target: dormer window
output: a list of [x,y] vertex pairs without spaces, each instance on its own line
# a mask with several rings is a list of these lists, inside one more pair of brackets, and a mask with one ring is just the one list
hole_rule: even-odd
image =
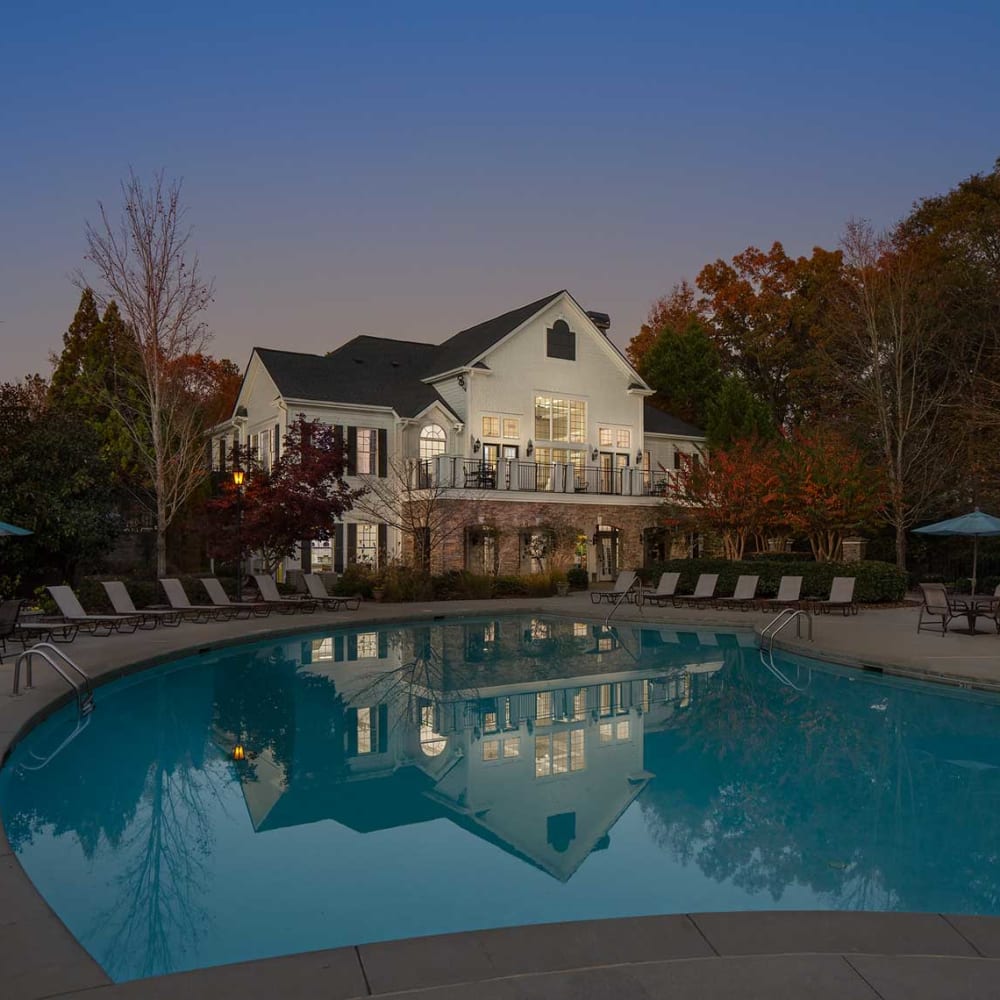
[[547,357],[575,361],[576,357],[575,342],[575,334],[564,320],[559,319],[555,322],[551,328],[547,330]]

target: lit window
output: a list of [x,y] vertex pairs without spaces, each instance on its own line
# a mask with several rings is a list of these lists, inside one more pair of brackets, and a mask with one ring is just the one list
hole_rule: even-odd
[[333,660],[333,641],[331,636],[326,638],[312,641],[312,658],[314,661],[321,660]]
[[500,744],[500,740],[484,740],[482,746],[482,755],[484,761],[495,761],[499,759]]
[[500,436],[500,418],[495,416],[484,416],[482,419],[482,436],[487,437],[496,438]]
[[535,438],[543,440],[577,442],[581,443],[585,440],[586,422],[586,405],[584,401],[538,396],[535,400]]
[[374,568],[377,564],[377,554],[378,534],[377,525],[368,523],[358,523],[357,528],[356,560],[357,564],[367,564]]
[[428,756],[438,756],[444,751],[448,742],[436,731],[434,723],[434,708],[430,705],[420,707],[420,742],[422,752]]
[[375,474],[377,462],[377,439],[376,430],[369,428],[357,428],[356,461],[356,471],[358,475]]
[[357,750],[358,754],[367,754],[372,752],[372,709],[368,707],[357,709]]
[[627,450],[631,448],[631,435],[629,429],[622,429],[620,428],[617,430],[616,443],[617,448]]
[[535,741],[535,771],[536,777],[544,776],[549,774],[551,770],[551,736],[538,736]]
[[587,697],[586,689],[581,688],[573,697],[572,703],[573,709],[572,720],[577,721],[583,719],[586,713]]
[[508,439],[519,439],[519,421],[515,418],[504,418],[502,422],[503,438]]
[[597,647],[599,651],[603,652],[607,651],[611,651],[615,648],[612,637],[603,637],[598,639]]
[[553,701],[551,692],[538,692],[536,695],[536,718],[539,724],[547,724],[551,722],[553,715]]
[[548,639],[550,636],[550,623],[532,619],[530,625],[529,632],[531,640],[537,640]]
[[516,736],[503,741],[503,754],[504,758],[514,758],[519,756],[520,749],[519,748],[520,740]]
[[611,698],[611,684],[601,684],[599,690],[599,712],[601,716],[606,716],[611,714],[611,709],[612,705]]
[[358,658],[378,658],[378,634],[374,632],[357,633],[357,654]]
[[575,729],[570,732],[571,745],[570,758],[570,764],[571,770],[576,771],[585,769],[585,732],[583,729]]
[[541,777],[585,769],[585,731],[581,728],[555,733],[549,735],[537,736],[535,740],[535,777]]
[[589,636],[589,627],[588,623],[580,622],[575,622],[573,625],[573,633],[574,637],[581,637],[585,638]]
[[565,773],[569,770],[569,757],[570,751],[569,734],[566,731],[554,733],[552,737],[552,774]]
[[614,728],[612,723],[602,723],[599,727],[599,737],[602,744],[614,742]]
[[494,711],[484,713],[484,723],[483,727],[485,732],[496,732],[498,729],[498,722],[497,713]]
[[446,433],[440,426],[431,424],[421,430],[419,442],[419,456],[421,460],[427,460],[444,453],[446,446]]
[[620,720],[617,724],[617,728],[616,737],[618,741],[630,739],[630,720]]
[[610,428],[601,427],[599,430],[599,446],[611,446],[613,442],[613,434]]

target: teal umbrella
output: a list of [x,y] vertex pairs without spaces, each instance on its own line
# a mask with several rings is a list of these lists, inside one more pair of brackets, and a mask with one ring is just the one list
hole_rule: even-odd
[[31,530],[23,528],[4,522],[0,521],[0,536],[24,536],[34,534]]
[[1000,519],[980,511],[978,506],[973,512],[940,522],[914,529],[914,533],[936,535],[971,536],[973,541],[972,595],[976,593],[977,571],[977,558],[978,538],[982,536],[1000,536]]

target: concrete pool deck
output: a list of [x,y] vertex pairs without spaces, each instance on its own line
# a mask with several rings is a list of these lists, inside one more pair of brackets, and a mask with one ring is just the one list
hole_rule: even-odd
[[[663,916],[509,928],[369,944],[218,967],[115,985],[76,941],[35,890],[12,853],[0,823],[0,996],[7,1000],[74,997],[101,1000],[180,997],[326,997],[409,996],[435,1000],[584,997],[603,998],[736,998],[810,995],[811,1000],[830,998],[1000,997],[1000,918],[923,914],[754,912]],[[366,603],[359,610],[164,628],[102,638],[80,637],[66,650],[100,685],[132,671],[236,641],[281,636],[314,629],[448,616],[532,612],[602,620],[608,612],[584,594],[562,598],[393,605]],[[817,616],[812,643],[782,634],[775,645],[851,665],[972,688],[1000,691],[1000,635],[916,634],[917,608],[865,609],[858,617]],[[14,656],[9,654],[0,665],[0,759],[23,733],[72,696],[63,681],[43,665],[36,665],[34,689],[10,698]],[[761,629],[772,614],[623,607],[614,615],[616,623],[690,626],[695,632],[734,627]]]

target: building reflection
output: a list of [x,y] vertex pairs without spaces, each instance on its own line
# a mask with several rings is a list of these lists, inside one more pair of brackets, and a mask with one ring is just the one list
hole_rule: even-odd
[[569,879],[591,852],[606,847],[616,821],[654,775],[644,768],[643,735],[672,726],[713,682],[729,651],[738,656],[738,636],[683,633],[667,629],[610,629],[592,623],[508,617],[406,629],[352,632],[300,642],[292,699],[294,739],[257,748],[254,763],[239,772],[253,829],[259,832],[329,819],[363,832],[445,818],[562,881]]

